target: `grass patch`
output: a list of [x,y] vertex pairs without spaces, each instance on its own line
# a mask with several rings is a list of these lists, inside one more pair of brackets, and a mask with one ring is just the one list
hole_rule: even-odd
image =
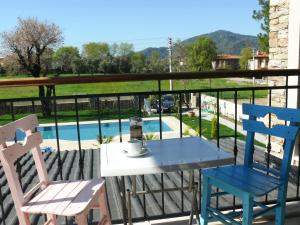
[[[79,121],[93,121],[98,120],[98,114],[97,110],[81,110],[78,112],[79,116]],[[62,112],[58,112],[57,115],[57,119],[59,123],[66,122],[75,122],[76,120],[76,115],[75,111],[66,111]],[[118,119],[118,111],[113,109],[102,109],[101,112],[100,116],[101,120]],[[55,119],[54,115],[47,117],[43,116],[42,113],[35,113],[38,117],[39,123],[54,123]],[[135,115],[135,111],[132,109],[122,109],[121,112],[120,118],[123,119],[127,119]],[[0,116],[0,125],[3,125],[8,123],[12,121],[13,120],[11,115],[9,114],[5,114]],[[21,114],[15,114],[14,120],[16,120],[26,116],[30,114],[19,113]]]
[[[182,118],[183,122],[187,125],[189,126],[196,131],[199,131],[199,118],[197,117],[188,117],[187,115],[183,115]],[[212,122],[208,120],[203,119],[201,120],[202,126],[202,135],[209,140],[212,140],[211,136],[211,132]],[[218,137],[223,138],[230,138],[230,137],[234,138],[235,136],[234,130],[224,125],[220,124],[220,136]],[[244,141],[246,140],[246,136],[238,132],[237,133],[237,139]],[[257,141],[255,141],[255,145],[265,147],[265,145]]]

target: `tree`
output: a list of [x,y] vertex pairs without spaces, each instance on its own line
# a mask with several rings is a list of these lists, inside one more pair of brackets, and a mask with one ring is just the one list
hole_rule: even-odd
[[187,46],[184,44],[179,40],[173,44],[173,48],[172,57],[173,67],[174,71],[181,72],[185,71],[187,70],[186,66],[187,58]]
[[160,54],[158,50],[153,50],[151,51],[150,60],[150,67],[152,72],[161,72],[160,69]]
[[216,115],[214,115],[211,121],[211,139],[217,139],[217,119]]
[[131,62],[132,66],[131,68],[131,72],[136,73],[140,73],[144,71],[145,70],[146,62],[146,58],[144,54],[142,53],[135,53],[131,54]]
[[188,47],[187,63],[190,70],[193,71],[199,71],[210,70],[212,67],[212,61],[216,59],[217,53],[217,49],[215,44],[210,38],[206,37],[199,37],[194,43],[189,46]]
[[[12,55],[16,58],[19,65],[34,77],[46,76],[48,74],[46,72],[42,74],[43,66],[43,58],[47,53],[48,49],[54,49],[62,43],[63,39],[62,32],[58,26],[53,23],[42,22],[37,20],[33,18],[23,19],[19,18],[17,26],[13,31],[1,33],[2,45],[6,55]],[[44,86],[39,86],[39,96],[41,97],[42,109],[44,115],[47,116],[51,115],[51,104],[50,100],[43,97],[48,97],[52,95],[53,87],[51,86],[46,86],[46,91]]]
[[262,51],[269,52],[269,14],[270,4],[270,0],[258,0],[258,2],[261,8],[260,10],[254,10],[252,15],[253,19],[257,20],[258,21],[262,21],[260,25],[263,32],[258,34],[257,37],[258,35],[259,44]]
[[84,44],[83,47],[83,57],[86,58],[90,71],[92,74],[98,71],[100,66],[101,61],[105,60],[105,59],[109,53],[109,46],[107,43],[103,43],[89,42],[91,43]]
[[248,62],[250,58],[251,60],[252,54],[252,49],[250,48],[243,48],[241,51],[241,56],[239,62],[241,70],[247,70],[248,68]]
[[26,72],[18,62],[16,55],[12,54],[10,55],[6,55],[3,59],[3,67],[6,72],[7,75],[18,75],[18,74]]
[[109,48],[109,52],[112,57],[116,57],[118,53],[118,44],[116,43],[114,43],[110,45]]
[[6,71],[2,65],[0,63],[0,75],[2,75],[6,73]]
[[134,45],[129,43],[123,42],[119,44],[117,53],[118,53],[119,56],[124,57],[122,56],[127,56],[132,53],[133,53],[134,49],[133,46]]
[[74,47],[61,47],[55,52],[53,57],[55,61],[60,68],[62,72],[73,72],[74,63],[77,62],[80,57],[79,51],[78,48]]
[[76,73],[79,77],[81,73],[85,73],[88,69],[87,67],[87,63],[86,59],[83,58],[79,56],[79,57],[74,60],[72,64],[72,69],[73,73]]

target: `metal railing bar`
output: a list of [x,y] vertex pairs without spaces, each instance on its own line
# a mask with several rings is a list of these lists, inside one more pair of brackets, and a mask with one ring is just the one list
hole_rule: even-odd
[[[216,108],[217,112],[216,111],[217,115],[217,146],[219,149],[220,145],[220,114],[219,116],[220,112],[219,113],[220,109],[219,98],[220,93],[221,92],[217,91],[217,102],[216,106],[217,110]],[[216,199],[216,207],[218,210],[219,206],[219,197],[217,194]],[[216,191],[217,193],[219,192],[219,188],[218,187]]]
[[120,96],[117,96],[117,102],[118,114],[118,118],[119,134],[120,142],[122,142],[122,129],[121,114],[121,109],[120,100]]
[[[207,93],[214,92],[232,92],[236,90],[241,91],[263,90],[267,90],[274,89],[272,90],[284,89],[286,88],[285,84],[284,86],[269,86],[253,87],[225,88],[203,89],[198,89],[180,90],[166,91],[160,90],[162,91],[140,92],[124,92],[116,93],[96,94],[76,95],[72,95],[56,96],[56,99],[59,100],[74,99],[75,96],[77,99],[86,98],[99,97],[103,98],[108,97],[116,97],[116,95],[120,96],[121,97],[129,97],[133,95],[157,95],[178,94],[182,93],[182,94],[194,92],[209,92]],[[7,102],[14,101],[12,102],[30,101],[34,100],[37,101],[42,100],[40,99],[47,100],[51,100],[55,97],[51,96],[47,96],[49,97],[36,97],[16,98],[4,99],[0,99],[0,102]],[[292,85],[287,87],[289,88],[287,89],[296,89],[300,88],[300,85]]]
[[138,95],[138,104],[139,110],[138,108],[139,113],[139,117],[142,117],[142,96],[140,95]]
[[14,101],[10,101],[10,105],[11,115],[11,121],[14,121],[15,120],[14,107]]
[[[237,119],[238,121],[237,114],[237,96],[238,94],[237,89],[234,93],[234,103],[235,107],[234,112],[235,110],[234,115],[234,147],[233,151],[234,157],[234,163],[236,166],[237,160],[238,149],[237,146]],[[237,210],[236,209],[235,206],[236,208],[236,198],[237,197],[233,196],[233,211]]]
[[98,125],[99,141],[101,145],[103,141],[102,133],[101,124],[101,115],[100,104],[100,100],[98,96],[96,101],[97,115]]
[[[198,106],[199,116],[198,114],[199,122],[198,120],[199,126],[199,138],[202,138],[202,92],[198,92],[199,97],[198,98]],[[198,208],[201,213],[201,205],[202,185],[201,173],[201,169],[199,169],[198,182],[198,200],[199,198],[198,204]]]
[[182,117],[182,95],[180,92],[179,97],[179,115],[180,119],[179,117],[180,121],[180,137],[181,139],[183,134],[182,127],[182,122],[183,124]]
[[159,106],[158,111],[159,109],[159,135],[161,141],[162,138],[162,104],[161,106],[162,102],[161,99],[162,95],[161,86],[161,80],[158,80],[158,94]]
[[35,114],[35,103],[32,99],[32,103],[31,101],[32,105],[32,113]]
[[[61,180],[63,180],[63,176],[62,173],[63,167],[61,158],[60,149],[59,132],[58,126],[57,111],[57,103],[56,98],[54,98],[54,114],[55,125],[56,141],[57,147],[58,161],[58,165],[60,177]],[[53,93],[54,97],[55,97],[56,93],[55,90],[55,86],[53,89]]]
[[57,77],[52,77],[30,78],[25,78],[16,80],[8,79],[4,79],[0,81],[0,86],[5,88],[9,87],[28,86],[53,85],[77,84],[80,83],[96,83],[119,82],[128,82],[166,80],[178,80],[201,79],[224,78],[252,78],[254,77],[258,79],[263,77],[272,76],[296,76],[300,74],[300,69],[285,69],[283,70],[276,70],[254,71],[250,70],[242,71],[214,71],[192,72],[165,73],[133,74],[116,74],[96,76],[87,76]]
[[199,95],[198,102],[199,120],[198,122],[199,124],[199,136],[201,139],[202,135],[202,117],[201,119],[202,115],[202,105],[201,107],[202,103],[202,93],[200,92],[197,94]]
[[75,97],[75,108],[76,118],[77,134],[78,141],[79,153],[79,159],[80,173],[81,179],[84,179],[84,174],[83,170],[84,166],[83,163],[83,158],[81,146],[80,128],[79,121],[78,104],[78,102],[77,97]]
[[[270,154],[272,146],[271,145],[271,135],[268,135],[267,153],[267,169],[271,168],[270,167]],[[271,106],[272,106],[272,91],[270,88],[269,93],[269,98],[268,105]],[[271,115],[269,112],[268,119],[268,126],[270,129],[271,125]],[[268,194],[266,194],[265,200],[268,201]]]
[[220,114],[219,116],[220,111],[219,96],[220,92],[218,90],[217,93],[217,102],[216,106],[217,122],[217,146],[219,149],[220,145]]

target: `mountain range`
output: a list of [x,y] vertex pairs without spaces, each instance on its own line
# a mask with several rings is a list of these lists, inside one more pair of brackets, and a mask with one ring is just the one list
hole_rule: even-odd
[[[229,31],[223,30],[220,30],[213,32],[199,35],[183,40],[182,43],[187,45],[192,43],[196,40],[201,37],[208,37],[212,39],[215,43],[217,48],[217,53],[220,54],[240,54],[241,50],[244,48],[248,47],[252,48],[259,49],[259,47],[258,40],[256,36],[246,35],[235,33]],[[160,47],[156,48],[150,47],[140,51],[145,54],[146,57],[150,57],[152,50],[156,50],[161,54],[159,55],[163,58],[167,57],[168,53],[168,48],[166,47]]]

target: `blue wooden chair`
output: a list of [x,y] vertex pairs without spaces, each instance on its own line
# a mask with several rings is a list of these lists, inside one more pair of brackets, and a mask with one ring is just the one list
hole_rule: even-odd
[[[212,196],[230,194],[239,198],[242,202],[243,210],[242,225],[248,225],[252,224],[254,218],[274,210],[276,214],[275,219],[275,225],[284,225],[286,197],[288,181],[291,159],[296,136],[298,132],[298,124],[300,121],[300,110],[294,109],[271,107],[247,104],[243,104],[243,113],[249,116],[249,120],[243,120],[243,128],[247,131],[247,135],[245,149],[244,165],[233,165],[202,170],[203,176],[203,197],[200,220],[202,225],[207,225],[209,218],[213,218],[225,224],[241,224],[233,217],[234,213],[224,214],[219,210],[210,206],[210,200]],[[268,168],[264,165],[253,162],[254,144],[254,137],[255,133],[259,133],[284,138],[284,152],[280,172],[274,169]],[[290,121],[285,125],[276,125],[271,128],[267,128],[263,123],[256,120],[257,118],[266,116],[269,113],[275,114],[279,120]],[[277,203],[273,206],[269,206],[253,201],[257,197],[263,196],[274,190],[278,191]],[[212,187],[217,187],[225,192],[212,193]],[[253,212],[253,206],[260,206],[262,209],[255,214]]]

